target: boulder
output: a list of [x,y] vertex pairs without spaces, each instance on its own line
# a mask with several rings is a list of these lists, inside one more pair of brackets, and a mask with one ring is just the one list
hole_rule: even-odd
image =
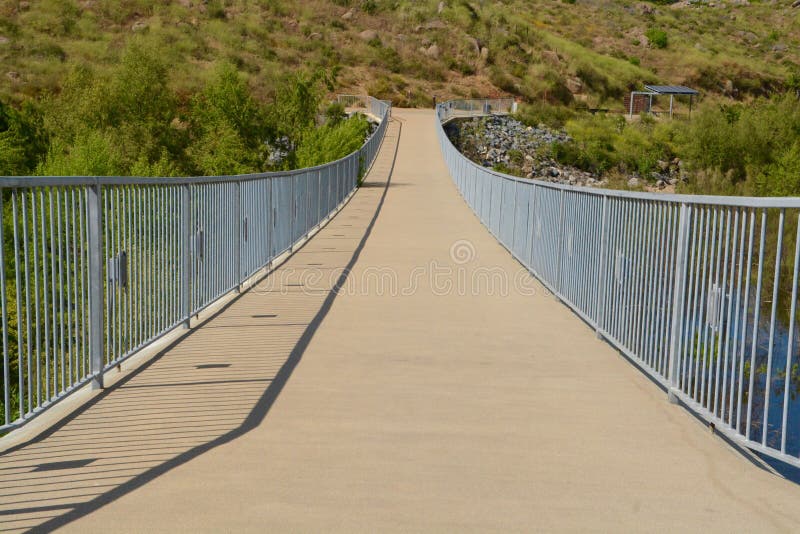
[[580,78],[574,77],[570,77],[565,80],[566,85],[570,92],[574,94],[582,93],[583,88],[583,83]]
[[360,33],[359,34],[359,38],[365,41],[371,41],[379,38],[378,33],[374,30],[365,30]]
[[734,93],[735,89],[734,85],[732,80],[729,79],[725,81],[724,86],[724,93],[730,95]]
[[633,188],[639,187],[640,183],[638,178],[634,177],[631,177],[628,181],[627,183],[628,187]]
[[433,29],[446,29],[447,25],[443,22],[437,19],[426,23],[423,27],[428,30]]
[[440,53],[441,52],[439,47],[435,43],[426,49],[425,53],[428,57],[433,58],[435,59],[439,57]]
[[148,29],[148,25],[146,22],[142,21],[137,21],[132,25],[131,30],[134,32],[140,32],[144,31]]
[[555,51],[550,50],[546,50],[542,52],[542,58],[547,62],[555,66],[559,65],[561,61],[558,55]]
[[756,43],[759,39],[758,35],[750,31],[738,31],[734,34],[750,44]]
[[344,20],[352,20],[355,14],[353,9],[352,8],[345,13],[340,17]]

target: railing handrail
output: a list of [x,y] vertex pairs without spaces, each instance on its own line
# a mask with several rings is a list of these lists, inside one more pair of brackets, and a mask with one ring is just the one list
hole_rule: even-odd
[[[564,184],[545,181],[534,178],[521,178],[484,167],[467,158],[470,164],[481,168],[485,171],[504,179],[529,183],[535,183],[539,186],[560,190],[575,191],[596,195],[612,197],[667,201],[700,205],[723,205],[745,207],[768,208],[800,208],[800,197],[763,197],[741,196],[704,195],[641,192]],[[437,119],[439,123],[452,119],[468,118],[468,115],[442,116],[442,112],[446,109],[446,105],[452,102],[459,102],[459,100],[449,100],[437,106]],[[482,112],[476,110],[472,116],[477,117],[486,115]],[[471,99],[475,101],[482,101],[479,99]],[[442,111],[438,107],[442,105]]]

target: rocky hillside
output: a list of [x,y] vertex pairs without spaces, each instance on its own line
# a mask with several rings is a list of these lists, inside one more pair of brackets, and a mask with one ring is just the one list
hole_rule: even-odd
[[134,38],[157,46],[170,64],[173,88],[188,95],[202,86],[218,62],[226,60],[248,75],[255,90],[268,94],[279,76],[297,69],[320,67],[339,70],[337,91],[369,92],[409,106],[430,105],[433,96],[446,97],[511,94],[530,100],[576,103],[590,107],[621,108],[624,93],[643,82],[685,83],[701,89],[707,97],[744,99],[798,83],[797,71],[800,60],[800,8],[792,7],[792,0],[753,2],[742,0],[636,2],[608,0],[507,0],[500,2],[485,0],[176,0],[6,0],[0,4],[0,100],[15,102],[51,91],[59,91],[67,73],[78,64],[89,64],[100,70],[113,67],[126,43]]
[[508,116],[493,116],[477,118],[456,120],[446,124],[445,130],[449,138],[461,152],[480,165],[522,177],[572,185],[589,186],[603,186],[606,182],[598,175],[561,164],[552,157],[553,145],[570,142],[570,138],[566,133],[551,130],[544,125],[528,126]]
[[453,120],[445,126],[445,132],[456,147],[474,162],[485,167],[516,176],[567,185],[579,186],[642,189],[657,192],[675,192],[676,188],[689,180],[689,175],[683,170],[684,165],[681,159],[676,157],[656,160],[651,169],[643,174],[635,171],[617,171],[611,181],[609,174],[583,170],[560,161],[558,157],[559,148],[576,142],[565,132],[552,129],[542,124],[528,126],[510,116],[493,116]]

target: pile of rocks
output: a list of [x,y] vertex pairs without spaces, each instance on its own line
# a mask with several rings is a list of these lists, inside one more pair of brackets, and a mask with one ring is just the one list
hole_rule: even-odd
[[525,125],[509,116],[489,116],[453,121],[446,126],[446,133],[455,146],[469,158],[485,167],[493,168],[497,167],[528,178],[572,185],[600,186],[605,184],[599,176],[560,164],[550,156],[550,147],[556,143],[565,143],[571,140],[567,133],[551,130],[541,124],[535,127]]
[[657,189],[662,189],[668,186],[675,186],[680,181],[688,181],[688,177],[683,170],[683,163],[678,157],[670,161],[665,161],[659,160],[657,163],[658,171],[652,172],[650,176],[651,181],[654,182]]

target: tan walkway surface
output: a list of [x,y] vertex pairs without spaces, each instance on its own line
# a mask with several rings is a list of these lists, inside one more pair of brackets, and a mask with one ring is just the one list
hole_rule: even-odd
[[[65,527],[75,532],[230,531],[676,531],[797,531],[800,520],[800,488],[754,465],[712,434],[605,343],[565,307],[550,298],[490,236],[458,196],[441,158],[430,111],[394,110],[396,119],[367,183],[334,220],[275,273],[148,366],[105,393],[51,434],[0,456],[0,529]],[[399,150],[389,185],[385,188],[398,138]]]

